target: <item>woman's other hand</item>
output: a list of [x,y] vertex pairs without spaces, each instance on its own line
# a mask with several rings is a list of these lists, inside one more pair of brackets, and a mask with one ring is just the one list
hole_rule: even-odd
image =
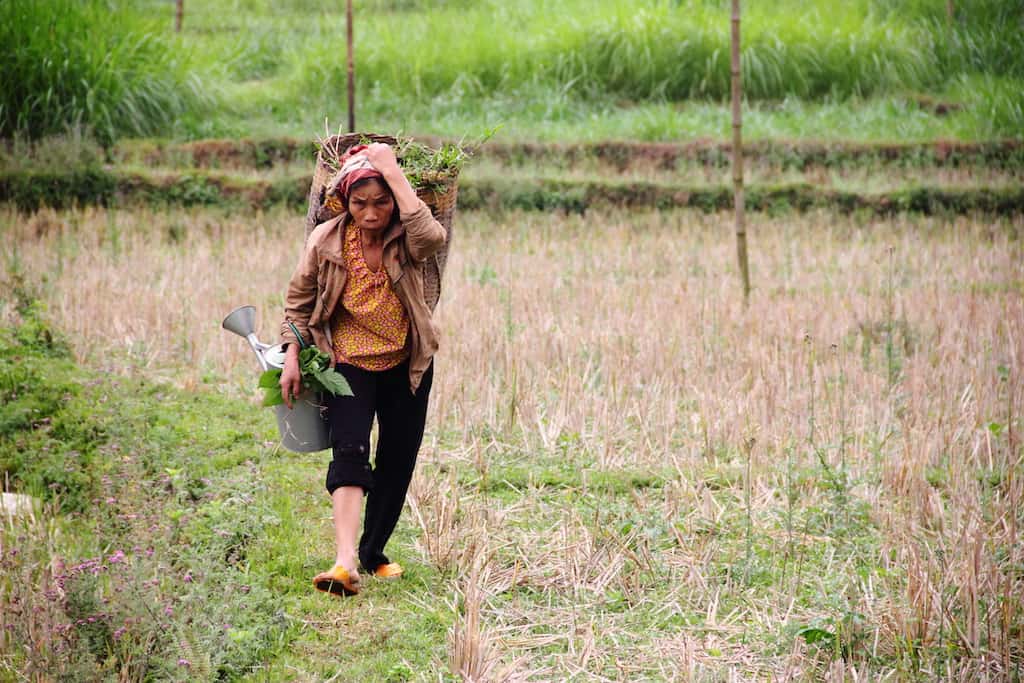
[[396,156],[391,146],[385,143],[373,143],[358,153],[365,155],[367,159],[374,168],[386,177],[391,172],[397,171],[401,173]]
[[410,215],[420,206],[420,201],[415,192],[399,165],[393,149],[385,143],[373,143],[359,153],[365,155],[373,167],[380,172],[391,190],[401,214]]
[[292,400],[300,394],[302,390],[301,377],[298,348],[297,344],[289,344],[286,351],[284,366],[279,383],[281,388],[282,398],[290,410],[292,407]]

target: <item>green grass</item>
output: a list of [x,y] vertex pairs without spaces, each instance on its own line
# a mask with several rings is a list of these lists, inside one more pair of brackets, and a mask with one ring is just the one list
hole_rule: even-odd
[[[180,41],[175,40],[153,22],[144,20],[138,13],[98,0],[11,0],[0,5],[0,77],[4,85],[0,97],[0,137],[8,138],[16,133],[33,138],[65,132],[68,128],[85,127],[105,142],[124,136],[156,135],[167,132],[178,118],[199,117],[214,100]],[[210,64],[204,67],[206,77],[215,72]]]
[[[729,30],[728,5],[717,0],[660,0],[642,5],[616,0],[563,2],[555,10],[540,0],[430,3],[411,1],[359,3],[356,8],[357,119],[361,129],[463,137],[503,124],[502,137],[531,140],[677,140],[692,137],[728,138]],[[114,25],[98,29],[93,2],[81,5],[55,0],[33,3],[22,0],[5,5],[13,26],[8,51],[3,73],[18,85],[0,111],[0,136],[18,130],[36,137],[81,121],[106,136],[149,135],[191,138],[289,134],[307,138],[322,130],[325,115],[336,125],[345,120],[344,14],[335,4],[311,0],[286,0],[280,3],[216,0],[188,5],[182,38],[170,34],[173,4],[155,0],[120,0],[109,14]],[[869,140],[981,139],[1024,136],[1024,11],[1018,3],[983,0],[958,1],[956,21],[948,22],[939,3],[880,0],[788,2],[744,7],[743,78],[748,103],[745,133],[749,139],[788,137]],[[953,109],[947,116],[916,105],[920,99]],[[44,27],[50,26],[66,40],[47,42]],[[205,112],[202,104],[219,101]]]
[[[729,97],[727,6],[717,2],[654,2],[638,10],[635,4],[610,0],[602,3],[564,2],[554,14],[544,2],[484,3],[405,4],[390,12],[385,4],[357,13],[357,77],[360,118],[378,127],[458,135],[503,122],[513,137],[549,139],[677,139],[691,135],[728,136],[728,111],[715,104]],[[773,107],[799,100],[811,110],[791,112],[796,124],[768,116],[764,125],[749,123],[748,135],[916,139],[940,136],[978,138],[1022,134],[1024,119],[1011,112],[1021,104],[1022,57],[1021,10],[1003,3],[983,1],[960,4],[961,20],[951,27],[930,7],[863,1],[852,3],[790,3],[745,8],[743,66],[745,90],[757,118],[758,101]],[[285,45],[276,70],[234,91],[244,111],[271,112],[277,122],[295,121],[296,109],[282,106],[284,99],[304,103],[309,114],[300,117],[302,127],[318,127],[325,114],[340,123],[344,115],[345,64],[342,58],[343,17],[313,3],[292,4],[288,22],[272,24]],[[228,36],[258,34],[269,26],[256,7],[243,18],[223,21],[223,8],[195,17],[196,25],[219,25],[222,32],[206,46],[229,60]],[[951,125],[904,110],[901,97],[924,92],[962,104],[966,113]],[[815,105],[824,102],[846,108],[850,98],[879,102],[886,111],[848,119],[816,121]],[[961,88],[959,78],[999,74],[1006,79],[985,89]],[[712,121],[695,121],[693,114],[668,115],[666,107],[684,102],[695,103],[699,120],[703,106]],[[993,119],[989,114],[994,105],[1012,113]]]
[[[561,5],[556,19],[543,3],[520,3],[516,6],[485,2],[474,9],[456,8],[431,12],[401,21],[396,30],[382,30],[395,17],[364,19],[367,33],[375,38],[363,44],[361,66],[377,90],[426,97],[443,93],[488,95],[503,90],[552,85],[586,98],[638,100],[708,98],[725,99],[729,92],[729,23],[722,7],[689,2],[687,7],[655,2],[639,9],[634,3],[612,2],[596,7],[591,3],[572,2]],[[895,20],[879,21],[861,8],[813,7],[798,18],[792,5],[784,23],[778,21],[779,10],[750,5],[744,52],[746,90],[752,98],[806,97],[863,95],[900,88],[922,89],[941,83],[935,53],[918,44],[930,33]],[[300,92],[344,80],[344,62],[330,58],[335,46],[325,40],[300,63]],[[436,40],[437,36],[450,34],[453,26],[460,27],[450,40]],[[494,24],[506,27],[496,34]]]
[[[343,632],[316,626],[350,607],[309,590],[308,580],[328,559],[329,518],[319,468],[308,456],[286,456],[274,447],[269,413],[243,401],[189,393],[129,378],[111,378],[78,367],[33,307],[20,324],[4,330],[0,345],[0,466],[11,485],[42,500],[50,529],[28,522],[0,527],[0,548],[15,542],[22,552],[1,556],[0,604],[8,615],[32,611],[0,636],[0,678],[29,674],[85,680],[131,671],[133,679],[190,680],[266,680],[267,669],[283,679],[295,640],[311,639],[316,647],[332,649],[349,643]],[[375,680],[404,662],[429,667],[452,615],[441,605],[436,613],[425,612],[385,628],[352,628],[352,654],[392,635],[389,647],[345,670]],[[437,580],[429,568],[409,562],[409,580],[375,592],[377,601],[400,602]],[[57,581],[66,587],[62,598],[53,601],[34,590]],[[339,660],[324,660],[315,670],[332,676]],[[23,657],[27,647],[36,649],[32,660]]]
[[[51,620],[21,622],[4,648],[8,656],[0,667],[5,675],[20,671],[93,678],[146,661],[143,673],[177,679],[188,668],[227,675],[245,670],[288,639],[291,625],[281,619],[279,599],[271,595],[260,567],[251,572],[246,552],[275,521],[264,499],[271,483],[261,477],[255,447],[263,426],[238,402],[197,403],[174,389],[124,380],[103,379],[77,367],[59,345],[41,343],[39,330],[49,330],[31,310],[21,325],[3,332],[0,372],[9,388],[0,404],[4,424],[9,424],[31,404],[31,424],[0,433],[0,467],[18,489],[41,499],[63,533],[51,545],[33,528],[5,527],[6,540],[27,534],[34,540],[19,543],[25,554],[13,568],[36,579],[24,587],[5,580],[0,587],[0,599],[8,610],[12,604],[39,606],[50,598],[25,592],[52,585],[46,568],[57,567],[55,580],[67,586],[67,598],[44,608],[58,610]],[[25,642],[25,638],[39,649],[37,662],[22,660],[16,653]],[[56,392],[59,401],[45,400]]]
[[[730,107],[716,101],[701,100],[622,103],[577,99],[558,89],[523,88],[469,99],[441,96],[419,100],[372,96],[362,97],[357,104],[357,127],[374,131],[402,131],[456,138],[477,135],[485,130],[500,127],[496,140],[553,142],[606,141],[688,142],[698,139],[728,140],[731,133]],[[790,97],[778,102],[748,102],[744,112],[744,140],[795,140],[881,142],[951,140],[978,141],[1001,137],[1019,137],[1024,128],[1014,119],[1020,100],[1008,85],[994,81],[990,100],[976,100],[975,90],[958,86],[958,96],[970,104],[947,115],[938,114],[902,96],[813,101]],[[288,135],[310,139],[321,129],[326,115],[335,127],[344,120],[346,108],[341,98],[329,102],[311,103],[308,108],[270,115],[271,107],[254,107],[244,119],[212,121],[201,131],[207,137],[230,137],[240,135],[270,136]],[[990,117],[993,106],[1008,112],[1007,116]]]
[[[561,3],[556,14],[544,2],[526,0],[515,3],[410,3],[396,8],[390,2],[356,9],[359,68],[366,91],[431,97],[442,93],[486,95],[497,91],[549,85],[582,95],[640,100],[728,97],[728,7],[722,2],[653,2],[642,7],[619,1]],[[949,27],[929,4],[905,7],[893,3],[861,1],[850,3],[789,3],[745,7],[744,76],[748,93],[754,98],[813,97],[934,88],[961,71],[977,71],[1022,76],[1019,32],[1020,8],[990,0],[959,3],[962,18]],[[344,83],[344,61],[336,54],[343,36],[343,16],[321,3],[295,2],[278,5],[276,48],[257,52],[277,54],[277,70],[298,78],[294,92],[329,96],[332,83]],[[217,35],[206,44],[227,62],[251,63],[252,47],[268,33],[267,9],[258,3],[242,5],[228,1],[197,9],[192,24]],[[290,37],[313,36],[309,47],[290,45]],[[261,66],[260,77],[274,72]]]

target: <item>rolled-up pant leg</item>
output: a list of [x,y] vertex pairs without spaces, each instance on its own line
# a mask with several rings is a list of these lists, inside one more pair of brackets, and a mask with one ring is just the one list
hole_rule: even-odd
[[374,480],[369,462],[370,434],[377,401],[378,381],[375,373],[348,365],[338,364],[335,369],[346,377],[353,391],[354,396],[328,396],[328,413],[331,426],[333,458],[328,468],[325,485],[329,494],[333,494],[334,490],[343,486],[359,486],[366,492],[373,490]]
[[383,550],[394,530],[401,513],[423,436],[429,396],[432,384],[433,365],[428,368],[416,393],[411,393],[408,381],[408,362],[384,373],[378,388],[377,403],[377,415],[379,430],[373,478],[373,487],[367,497],[364,528],[359,547],[359,561],[366,570],[372,571],[380,565],[390,563]]

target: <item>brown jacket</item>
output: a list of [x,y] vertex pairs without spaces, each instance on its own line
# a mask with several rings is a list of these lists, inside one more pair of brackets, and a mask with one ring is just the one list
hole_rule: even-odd
[[[409,369],[410,389],[415,392],[438,347],[439,335],[432,319],[431,310],[424,297],[423,261],[441,248],[447,238],[445,229],[432,215],[428,207],[421,202],[419,209],[388,228],[385,233],[382,262],[397,296],[403,305],[410,321],[410,354]],[[333,350],[333,333],[331,326],[340,303],[347,275],[343,252],[343,227],[347,219],[347,212],[317,226],[307,239],[305,250],[289,283],[285,301],[285,319],[281,327],[282,343],[297,343],[288,323],[294,323],[307,343],[311,339],[316,346],[336,360]]]

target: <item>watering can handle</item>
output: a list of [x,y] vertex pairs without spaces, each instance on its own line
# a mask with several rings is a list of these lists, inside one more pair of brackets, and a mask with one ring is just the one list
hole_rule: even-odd
[[300,346],[300,349],[304,349],[308,347],[304,340],[297,327],[293,323],[289,321],[288,324],[296,338]]

